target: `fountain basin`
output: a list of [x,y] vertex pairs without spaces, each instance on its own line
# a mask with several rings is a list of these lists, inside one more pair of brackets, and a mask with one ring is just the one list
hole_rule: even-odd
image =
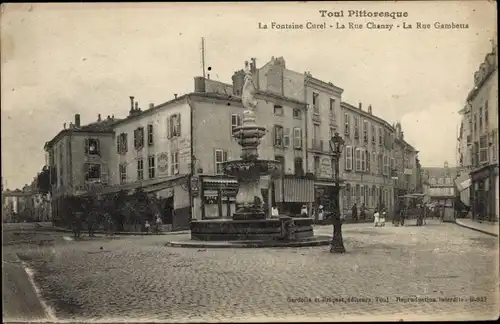
[[[217,219],[215,220],[206,220],[192,221],[190,225],[191,231],[191,240],[206,241],[280,241],[282,221],[278,219],[237,220],[227,219]],[[309,218],[294,218],[295,228],[295,235],[296,241],[311,239],[314,235],[313,228],[313,220]]]
[[281,165],[279,161],[273,160],[235,160],[222,163],[225,174],[237,177],[239,179],[247,179],[251,176],[260,176],[271,175],[275,174],[280,171]]

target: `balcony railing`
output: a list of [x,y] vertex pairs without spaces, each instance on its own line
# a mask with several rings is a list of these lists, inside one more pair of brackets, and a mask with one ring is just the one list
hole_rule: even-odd
[[323,151],[323,140],[316,139],[312,139],[312,142],[311,149],[317,151]]
[[331,125],[336,125],[336,119],[334,114],[332,113],[330,113],[329,116],[329,121]]

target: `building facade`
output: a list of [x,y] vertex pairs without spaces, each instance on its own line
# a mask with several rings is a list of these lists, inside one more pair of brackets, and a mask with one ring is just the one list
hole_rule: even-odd
[[47,153],[47,162],[51,175],[52,215],[54,219],[59,219],[62,197],[78,195],[93,190],[97,187],[105,186],[109,183],[110,163],[113,153],[113,132],[110,127],[116,120],[109,116],[103,121],[99,115],[96,122],[85,125],[80,125],[80,115],[76,113],[74,123],[70,123],[69,128],[64,127],[53,139],[46,143],[44,148]]
[[451,207],[455,198],[456,194],[455,180],[459,174],[460,168],[456,167],[450,167],[446,161],[443,167],[422,167],[422,177],[424,193],[427,198],[427,202],[434,202]]
[[499,188],[498,169],[498,59],[496,46],[494,44],[492,52],[488,53],[478,69],[474,75],[474,87],[469,93],[466,100],[467,104],[463,110],[464,122],[464,134],[459,138],[460,156],[461,163],[469,172],[471,178],[470,197],[472,212],[472,217],[493,220],[498,220],[499,214],[498,186]]

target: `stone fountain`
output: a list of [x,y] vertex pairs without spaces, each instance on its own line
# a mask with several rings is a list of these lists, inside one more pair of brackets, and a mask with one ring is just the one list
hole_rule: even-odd
[[312,218],[293,218],[285,216],[277,218],[268,218],[263,209],[263,199],[260,187],[260,180],[262,176],[277,174],[280,170],[280,162],[273,160],[267,160],[259,159],[258,149],[261,139],[266,133],[266,128],[256,125],[255,111],[257,107],[257,101],[254,96],[256,91],[251,70],[246,61],[245,74],[245,80],[242,93],[242,102],[245,109],[241,127],[233,128],[233,135],[237,140],[242,149],[239,160],[224,162],[223,169],[225,174],[236,177],[239,183],[239,188],[236,198],[236,210],[231,219],[191,221],[191,240],[206,241],[267,241],[294,241],[309,240],[313,238]]

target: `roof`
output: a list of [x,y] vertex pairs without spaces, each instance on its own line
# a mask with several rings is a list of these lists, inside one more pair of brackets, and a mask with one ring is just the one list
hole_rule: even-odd
[[75,133],[113,133],[112,127],[122,119],[118,119],[114,118],[112,119],[106,119],[99,122],[95,122],[82,126],[78,128],[70,128],[61,130],[56,136],[49,141],[45,143],[44,148],[45,150],[53,146],[58,140],[67,135]]
[[[224,94],[216,92],[191,92],[183,95],[148,109],[144,110],[120,120],[116,121],[113,125],[114,126],[121,124],[128,121],[140,119],[142,116],[151,114],[151,113],[171,104],[175,102],[180,102],[189,98],[192,100],[203,98],[207,98],[223,100],[241,104],[242,100],[241,97],[235,96],[231,94]],[[256,95],[275,98],[299,105],[306,105],[306,103],[290,98],[286,97],[273,93],[262,91],[256,91]]]
[[346,102],[342,101],[340,106],[347,108],[356,112],[365,117],[370,118],[377,121],[381,123],[385,126],[394,131],[395,130],[393,126],[383,119],[367,112],[367,111],[362,110],[355,106]]

